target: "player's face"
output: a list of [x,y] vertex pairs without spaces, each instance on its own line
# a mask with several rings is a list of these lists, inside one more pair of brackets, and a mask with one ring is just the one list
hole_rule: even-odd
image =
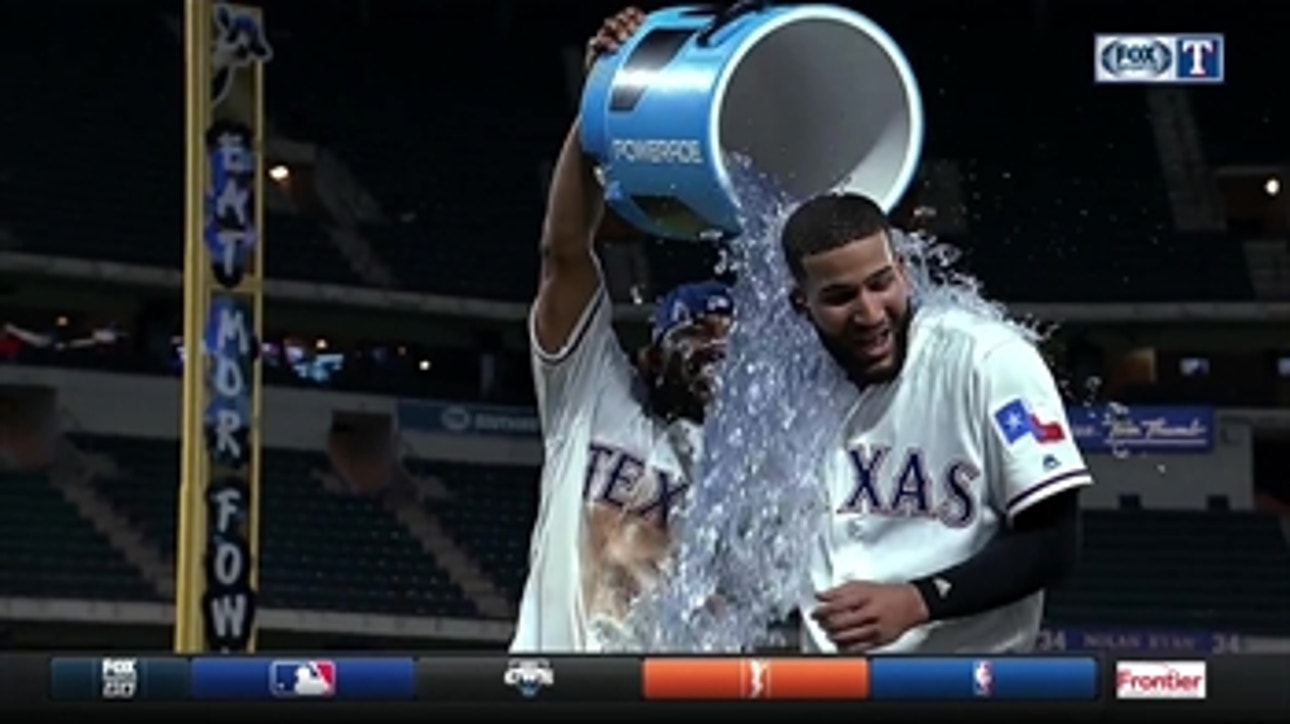
[[885,233],[879,233],[852,242],[832,250],[807,257],[803,261],[804,275],[795,300],[799,308],[808,314],[824,346],[858,383],[880,383],[894,378],[900,369],[906,348],[910,307],[908,282],[903,265],[893,256]]
[[722,315],[711,315],[698,318],[694,322],[675,329],[661,340],[659,349],[660,353],[662,384],[669,385],[691,397],[699,407],[705,407],[711,402],[715,392],[715,379],[717,364],[723,360],[726,352],[726,342],[730,327],[730,317]]

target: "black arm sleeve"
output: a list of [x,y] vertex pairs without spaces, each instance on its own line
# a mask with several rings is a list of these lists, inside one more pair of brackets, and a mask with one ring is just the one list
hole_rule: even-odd
[[1081,538],[1078,491],[1069,489],[1040,502],[1016,515],[1011,526],[972,558],[933,575],[912,582],[924,599],[931,621],[974,615],[1012,603],[1055,583],[1071,571],[1079,557]]

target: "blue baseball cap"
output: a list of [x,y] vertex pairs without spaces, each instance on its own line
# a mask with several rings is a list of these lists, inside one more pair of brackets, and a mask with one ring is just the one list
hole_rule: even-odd
[[697,318],[708,315],[717,315],[728,316],[733,312],[733,301],[728,287],[720,282],[709,281],[681,285],[668,292],[658,303],[655,310],[652,333],[652,341],[657,342],[674,330],[692,322]]

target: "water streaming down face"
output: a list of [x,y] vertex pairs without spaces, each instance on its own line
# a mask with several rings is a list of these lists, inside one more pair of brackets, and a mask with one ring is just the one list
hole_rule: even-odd
[[770,625],[792,611],[805,589],[804,563],[825,509],[822,489],[815,484],[813,461],[819,460],[843,410],[850,387],[817,342],[812,329],[798,318],[788,302],[791,282],[779,249],[779,231],[792,205],[769,181],[752,173],[744,163],[731,163],[745,216],[741,221],[745,233],[732,248],[729,260],[738,279],[733,288],[735,316],[713,406],[704,429],[703,446],[685,509],[674,520],[673,555],[666,584],[638,600],[629,617],[634,649],[659,652],[740,652],[765,641]]
[[[628,617],[629,635],[611,649],[659,652],[738,653],[777,643],[771,630],[812,594],[806,567],[827,513],[826,493],[817,476],[817,466],[827,456],[858,393],[820,345],[813,329],[788,303],[792,281],[780,249],[779,232],[794,204],[769,181],[738,160],[730,163],[743,212],[743,235],[733,248],[735,318],[713,408],[704,429],[704,445],[685,510],[674,520],[673,554],[666,583],[637,600]],[[922,306],[951,305],[1006,322],[1005,309],[980,297],[977,280],[948,270],[956,252],[928,236],[894,233],[895,246],[908,265],[915,302]],[[1032,328],[1016,323],[1030,339],[1039,338]]]

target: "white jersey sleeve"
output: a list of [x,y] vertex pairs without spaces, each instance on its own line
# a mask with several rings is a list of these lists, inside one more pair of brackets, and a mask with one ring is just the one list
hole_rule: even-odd
[[1039,351],[1023,338],[1002,343],[987,352],[979,369],[988,418],[984,421],[986,459],[991,471],[991,492],[999,509],[1010,521],[1021,511],[1057,493],[1091,484],[1092,479],[1086,463],[1074,439],[1065,411],[1065,406],[1053,377]]
[[567,427],[576,415],[593,415],[598,408],[629,405],[626,399],[630,397],[635,374],[633,366],[620,345],[612,325],[612,303],[602,283],[592,297],[563,347],[558,350],[543,350],[537,340],[534,316],[530,313],[529,326],[538,413],[544,434],[548,436]]
[[[624,474],[644,469],[651,459],[652,428],[638,423],[646,417],[643,406],[635,397],[636,371],[619,343],[612,325],[612,304],[602,284],[595,292],[561,350],[544,350],[538,343],[533,316],[529,320],[533,375],[545,449],[538,510],[530,545],[529,569],[511,648],[512,652],[584,653],[597,650],[598,643],[591,621],[601,613],[597,596],[602,560],[590,528],[593,498],[603,494],[607,479],[618,485]],[[630,466],[602,459],[607,455],[631,462]]]

